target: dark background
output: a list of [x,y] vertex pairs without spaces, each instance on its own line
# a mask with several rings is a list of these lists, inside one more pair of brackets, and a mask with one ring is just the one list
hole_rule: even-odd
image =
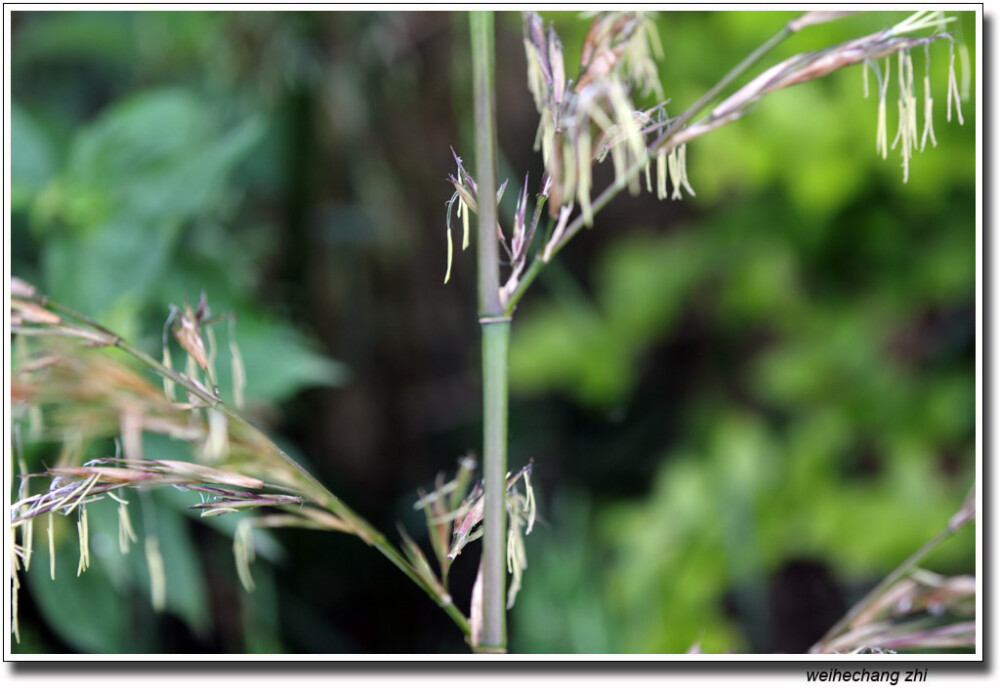
[[[510,467],[533,461],[542,520],[528,540],[526,584],[510,616],[510,648],[516,652],[683,652],[697,641],[706,652],[803,652],[872,584],[944,526],[973,482],[975,454],[975,101],[963,101],[964,126],[944,121],[948,43],[930,49],[937,146],[916,154],[904,185],[897,149],[884,161],[874,153],[876,97],[863,98],[860,66],[768,97],[745,119],[688,145],[689,176],[698,197],[675,201],[623,194],[571,243],[534,286],[515,316],[511,354]],[[457,254],[450,283],[443,286],[450,145],[472,164],[468,21],[462,13],[193,13],[15,12],[12,21],[12,272],[157,354],[168,305],[207,294],[215,312],[235,310],[249,378],[250,414],[343,499],[391,537],[398,522],[423,541],[415,491],[481,444],[480,385],[473,254]],[[231,551],[231,526],[199,523],[179,493],[157,497],[157,519],[170,585],[166,614],[152,612],[141,550],[123,562],[114,546],[77,580],[75,537],[68,521],[59,535],[60,580],[50,582],[46,565],[31,569],[21,595],[21,652],[188,653],[464,652],[467,648],[447,617],[385,560],[353,537],[289,530],[258,535],[257,590],[248,596],[238,584]],[[670,112],[679,112],[789,19],[790,13],[667,13],[657,19],[664,52],[661,74]],[[518,14],[501,14],[497,22],[500,179],[537,183],[541,173]],[[902,13],[870,13],[811,28],[781,46],[768,61],[869,33],[901,20]],[[927,567],[948,574],[974,572],[974,532],[968,528],[929,558]],[[545,13],[562,35],[570,73],[589,22],[569,13]],[[453,570],[456,601],[465,611],[479,549],[467,551]],[[974,18],[968,13],[952,29],[975,61]],[[889,136],[896,128],[894,63],[889,100]],[[507,228],[517,193],[507,191],[501,214]],[[609,164],[595,170],[595,192],[610,180]],[[919,99],[925,55],[914,54]]]

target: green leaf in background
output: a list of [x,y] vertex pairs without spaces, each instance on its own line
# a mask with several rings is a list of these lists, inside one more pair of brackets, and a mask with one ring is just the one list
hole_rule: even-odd
[[58,165],[56,151],[50,137],[43,127],[23,108],[15,102],[11,107],[11,129],[14,134],[11,139],[11,200],[12,210],[18,210],[24,207],[31,198],[53,175]]
[[653,339],[663,336],[678,318],[690,286],[703,276],[704,244],[690,234],[662,238],[646,235],[627,235],[611,244],[596,271],[597,307],[591,306],[589,300],[562,283],[555,285],[555,301],[536,302],[521,315],[513,330],[510,369],[511,387],[526,394],[557,388],[594,407],[607,407],[618,403],[630,393],[636,381],[635,360]]
[[233,166],[256,144],[263,132],[261,120],[253,118],[231,125],[224,124],[219,111],[192,92],[177,88],[165,88],[134,95],[103,113],[95,123],[80,133],[71,149],[67,172],[68,186],[98,187],[110,196],[115,214],[139,222],[181,220],[208,212]]
[[[285,648],[280,638],[280,611],[274,569],[262,562],[257,562],[253,568],[255,588],[252,594],[245,591],[240,591],[240,606],[243,619],[242,630],[244,637],[244,645],[241,652],[259,654],[277,654],[285,652]],[[255,538],[259,544],[259,531],[255,531]]]
[[126,300],[140,307],[172,261],[182,226],[196,218],[212,216],[235,166],[248,154],[264,132],[259,117],[227,125],[219,111],[193,93],[176,87],[136,94],[104,111],[95,121],[76,135],[70,149],[66,170],[39,193],[33,216],[33,230],[50,238],[44,262],[46,292],[85,313],[101,317],[116,313],[115,302]]
[[532,394],[551,389],[562,390],[588,405],[599,407],[617,402],[628,392],[633,381],[628,346],[607,330],[605,322],[587,306],[579,303],[563,303],[549,302],[534,307],[513,330],[509,370],[512,388],[523,394]]
[[704,276],[707,259],[703,242],[691,234],[651,235],[638,231],[624,236],[609,247],[596,270],[596,281],[599,288],[598,303],[608,322],[607,328],[616,338],[627,342],[636,350],[640,350],[655,338],[663,335],[677,319],[693,284]]
[[539,579],[526,582],[518,597],[519,609],[512,614],[518,641],[511,646],[522,653],[556,653],[566,651],[593,653],[612,652],[611,630],[614,626],[600,593],[600,579],[599,562],[593,547],[586,541],[590,512],[586,494],[568,492],[558,497],[557,506],[543,514],[551,521],[551,528],[545,539],[540,541],[541,534],[532,534],[527,541],[532,550],[531,572]]
[[135,335],[135,321],[148,293],[159,280],[169,262],[178,230],[176,226],[154,230],[148,226],[136,225],[125,219],[116,219],[103,224],[99,233],[86,237],[67,236],[54,239],[49,243],[43,265],[46,291],[54,298],[88,315],[94,315],[107,322],[111,329],[120,330],[128,336]]

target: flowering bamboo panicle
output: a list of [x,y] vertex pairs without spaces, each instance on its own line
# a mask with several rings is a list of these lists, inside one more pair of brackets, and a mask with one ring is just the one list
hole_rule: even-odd
[[[587,224],[592,223],[593,211],[591,203],[592,167],[610,156],[617,181],[638,195],[641,178],[629,169],[646,158],[646,136],[666,125],[666,113],[662,104],[645,112],[637,110],[632,102],[629,83],[646,94],[663,95],[653,57],[663,53],[650,16],[641,12],[601,13],[595,16],[582,51],[577,82],[567,80],[562,44],[552,25],[546,30],[539,14],[525,11],[523,40],[528,66],[528,87],[540,116],[534,149],[542,151],[545,168],[530,225],[527,221],[528,175],[519,195],[509,243],[500,226],[496,233],[510,261],[511,271],[500,291],[501,303],[506,306],[527,265],[527,253],[539,222],[542,208],[547,202],[550,218],[565,218],[568,203],[576,201]],[[454,252],[451,228],[452,209],[458,204],[457,217],[467,222],[468,211],[476,212],[476,185],[453,150],[458,174],[448,176],[456,191],[446,203],[447,264],[445,283],[450,279]],[[555,235],[550,234],[545,246],[546,254]]]
[[[109,500],[117,504],[119,550],[126,554],[138,537],[129,517],[127,493],[170,486],[193,495],[190,507],[205,516],[238,513],[242,515],[233,546],[239,578],[248,591],[254,587],[250,566],[254,558],[253,529],[294,527],[350,533],[373,546],[436,601],[464,633],[469,634],[468,621],[425,572],[414,554],[409,562],[387,540],[221,398],[213,372],[218,350],[211,326],[228,319],[235,401],[241,405],[246,376],[235,337],[233,314],[212,315],[203,294],[197,306],[173,307],[163,327],[163,361],[145,354],[103,326],[49,299],[17,277],[12,279],[12,328],[19,348],[12,368],[15,444],[22,477],[18,498],[11,506],[10,532],[22,534],[11,546],[18,572],[29,570],[34,519],[46,515],[50,574],[55,581],[54,516],[75,514],[79,548],[78,575],[87,569],[91,561],[88,504]],[[161,553],[153,516],[144,502],[144,545],[153,607],[158,611],[167,607],[166,557]],[[43,472],[29,472],[20,453],[22,419],[40,422],[28,428],[30,436],[63,442],[57,461]],[[142,439],[145,434],[163,435],[190,446],[194,461],[142,457]],[[164,379],[162,389],[124,363],[101,352],[102,348],[120,350]],[[115,456],[83,458],[85,446],[115,436]],[[172,368],[170,337],[188,356],[185,373]],[[475,181],[460,167],[463,188],[475,204]],[[463,466],[452,494],[465,492],[470,472]],[[47,490],[31,492],[31,485],[41,479],[48,480]],[[11,630],[19,636],[16,608]],[[14,589],[21,585],[15,574]]]
[[[610,15],[598,15],[586,39],[581,59],[581,77],[556,100],[551,71],[539,56],[548,55],[551,41],[541,29],[541,19],[535,13],[525,13],[525,45],[528,52],[529,85],[541,117],[537,147],[542,146],[546,170],[553,182],[548,200],[550,224],[559,217],[559,225],[529,268],[510,279],[501,292],[508,316],[512,315],[517,303],[545,264],[583,227],[592,226],[594,214],[626,187],[637,193],[640,173],[646,172],[648,189],[655,188],[658,199],[676,199],[684,192],[695,195],[686,172],[687,151],[680,149],[689,142],[748,115],[752,106],[766,95],[803,82],[814,80],[854,64],[863,64],[864,92],[868,94],[868,68],[878,81],[876,152],[885,159],[888,155],[887,105],[891,70],[890,57],[898,54],[904,71],[899,80],[901,92],[897,103],[901,116],[895,143],[901,153],[904,180],[908,179],[913,147],[923,148],[928,138],[935,142],[929,80],[925,78],[924,125],[918,141],[917,111],[911,51],[922,45],[928,53],[930,44],[953,38],[941,30],[955,19],[937,11],[918,11],[890,28],[819,50],[795,55],[776,63],[725,97],[726,90],[778,43],[809,26],[831,21],[850,13],[818,11],[800,15],[741,62],[686,110],[671,118],[662,104],[645,111],[631,110],[632,118],[626,119],[628,90],[622,98],[622,85],[629,83],[615,49],[623,44],[611,36],[618,30],[626,40],[636,35],[628,19],[612,20]],[[591,196],[592,166],[610,156],[616,180],[597,196]],[[949,62],[948,115],[962,93],[954,68],[954,48]],[[580,206],[580,215],[564,224],[563,215],[570,201]],[[718,100],[717,105],[698,121],[694,118]],[[651,28],[645,31],[647,47],[653,47]],[[968,52],[957,51],[965,65]],[[963,71],[963,85],[970,81],[967,70]],[[914,35],[924,31],[934,32],[926,36]],[[884,72],[878,65],[884,59]]]
[[[863,63],[874,71],[879,88],[876,142],[876,151],[885,159],[889,148],[899,146],[904,183],[908,180],[912,153],[918,142],[917,105],[913,65],[911,53],[913,49],[922,46],[927,50],[930,44],[943,38],[954,44],[949,34],[937,33],[924,37],[911,37],[906,34],[928,29],[939,30],[955,19],[938,12],[918,12],[887,30],[812,52],[795,55],[766,70],[713,109],[709,121],[721,121],[728,117],[745,115],[747,107],[769,93],[820,77],[853,64]],[[891,68],[888,58],[897,55],[897,77],[899,93],[897,104],[899,117],[896,135],[891,145],[887,144],[886,105]],[[928,136],[934,141],[929,79],[925,78],[924,131],[920,146],[921,151]],[[954,51],[952,51],[949,73],[948,120],[950,120],[952,95],[958,101],[957,81],[954,76]],[[885,58],[884,74],[878,70],[877,61]],[[864,72],[865,92],[867,97],[867,72]],[[928,49],[927,60],[929,66],[930,53]]]
[[21,325],[25,323],[39,323],[49,325],[57,325],[61,322],[61,318],[57,315],[29,301],[11,298],[11,323],[15,325]]
[[[910,155],[917,142],[917,111],[910,50],[948,35],[911,36],[915,31],[939,30],[953,20],[938,12],[918,12],[887,30],[783,60],[720,101],[704,120],[691,119],[771,45],[765,44],[683,114],[671,118],[666,113],[665,102],[641,112],[632,105],[631,89],[663,98],[660,85],[651,81],[656,72],[648,69],[650,56],[662,52],[648,17],[627,13],[597,14],[583,45],[577,82],[559,80],[553,57],[562,50],[552,29],[546,32],[537,13],[525,13],[524,41],[528,58],[528,83],[541,119],[535,149],[540,149],[552,184],[548,201],[550,220],[561,219],[570,200],[580,207],[580,217],[551,236],[537,260],[545,264],[582,226],[591,226],[596,208],[602,206],[618,191],[627,187],[634,194],[640,190],[640,173],[645,172],[647,191],[655,189],[658,199],[679,199],[683,194],[696,195],[686,169],[688,142],[747,115],[749,107],[768,93],[823,76],[861,61],[875,69],[880,85],[877,148],[884,158],[890,148],[885,123],[889,74],[879,77],[876,61],[903,52],[904,73],[900,103],[903,127],[898,143],[904,159],[904,176],[908,176]],[[844,16],[845,12],[809,12],[788,23],[780,37]],[[592,197],[592,167],[610,157],[616,181],[596,199]],[[526,287],[520,281],[520,272],[514,272],[501,292],[509,313]],[[932,122],[924,124],[925,138],[932,137]],[[952,80],[951,93],[957,93],[957,80]],[[628,69],[628,61],[645,68]]]
[[[528,464],[509,482],[507,500],[508,524],[507,549],[507,568],[513,579],[508,587],[507,610],[512,608],[522,584],[522,577],[527,565],[527,557],[524,540],[525,536],[531,533],[536,519],[536,504],[534,492],[530,479],[532,464]],[[523,493],[519,491],[516,484],[519,477],[523,483]]]
[[[454,524],[453,539],[448,555],[453,559],[459,555],[467,544],[479,538],[481,530],[478,525],[482,522],[483,506],[483,490],[481,484],[477,484],[454,512]],[[530,463],[515,474],[508,473],[506,481],[508,510],[515,509],[517,513],[531,519],[527,526],[526,534],[533,527],[535,514],[534,495],[530,482],[531,463]],[[515,484],[520,480],[524,481],[525,491],[523,496],[519,496],[515,489]]]
[[682,189],[692,196],[696,195],[688,179],[686,161],[686,144],[681,144],[670,152],[667,161],[670,179],[673,181],[673,191],[670,199],[681,199],[682,195],[680,190]]
[[202,321],[207,310],[206,299],[203,292],[196,312],[192,309],[191,305],[186,303],[183,311],[177,316],[173,326],[173,333],[178,342],[189,356],[194,359],[200,368],[204,370],[208,370],[208,359],[202,337]]
[[856,614],[844,632],[824,641],[814,652],[827,653],[856,653],[868,650],[894,651],[898,649],[958,648],[976,646],[976,579],[970,575],[943,576],[921,568],[915,568]]
[[[448,181],[455,187],[455,192],[446,203],[447,268],[444,283],[447,284],[450,279],[454,254],[451,227],[451,222],[454,206],[458,206],[455,214],[463,223],[463,236],[462,251],[466,250],[469,245],[470,229],[469,231],[470,213],[478,214],[477,198],[478,194],[478,187],[475,181],[463,166],[462,160],[452,148],[452,153],[456,163],[457,175],[448,174]],[[498,223],[497,228],[497,236],[507,252],[509,257],[513,255],[501,228]],[[498,205],[502,198],[508,182],[504,181],[496,192],[496,198]]]
[[601,12],[593,15],[594,19],[585,38],[581,53],[577,91],[589,83],[605,79],[617,68],[645,94],[656,93],[661,100],[663,92],[654,58],[663,59],[662,46],[656,31],[653,14],[640,12]]
[[[172,368],[167,332],[171,330],[177,342],[188,356],[187,374],[196,384],[206,386],[218,400],[220,396],[218,389],[215,364],[217,353],[217,345],[212,325],[225,319],[229,326],[229,342],[233,383],[233,399],[237,409],[242,409],[246,377],[241,354],[235,336],[235,314],[230,313],[212,316],[205,295],[202,291],[197,310],[193,309],[189,303],[185,303],[183,309],[172,305],[170,314],[164,326],[163,335],[163,365]],[[164,379],[164,389],[169,399],[173,399],[174,384]],[[203,385],[194,369],[194,364],[200,369],[205,381]],[[209,344],[206,350],[205,341]]]
[[278,507],[290,504],[303,505],[307,500],[300,495],[270,493],[262,491],[267,485],[262,481],[240,473],[181,461],[145,459],[100,458],[90,460],[79,467],[53,467],[41,474],[29,475],[33,477],[45,476],[51,480],[49,490],[21,498],[12,505],[11,526],[16,528],[28,523],[37,516],[48,513],[68,514],[84,505],[107,497],[118,501],[122,535],[135,539],[125,508],[129,502],[115,495],[119,489],[150,489],[158,487],[173,487],[194,492],[202,497],[201,503],[193,504],[189,508],[203,510],[203,516],[252,508]]
[[661,100],[663,92],[652,55],[661,56],[662,50],[650,15],[628,12],[599,13],[595,16],[582,48],[579,72],[575,84],[566,81],[561,44],[551,25],[547,33],[543,30],[541,17],[532,11],[524,14],[524,41],[528,64],[528,84],[540,116],[535,148],[542,150],[546,171],[554,183],[548,199],[550,216],[554,217],[567,201],[576,199],[587,222],[591,222],[591,167],[611,155],[617,181],[628,185],[633,194],[639,193],[639,178],[625,173],[632,164],[645,156],[645,143],[641,132],[649,119],[633,105],[626,83],[630,83],[644,94],[655,93]]
[[[938,12],[919,12],[883,31],[782,60],[724,98],[702,120],[691,120],[773,44],[765,44],[685,112],[670,118],[663,102],[642,111],[634,107],[633,93],[664,95],[651,59],[663,53],[648,15],[628,12],[597,13],[583,44],[577,80],[566,79],[562,45],[552,26],[546,29],[539,14],[525,11],[523,40],[528,64],[527,85],[540,117],[535,146],[543,155],[546,196],[537,196],[534,220],[543,201],[547,203],[551,232],[534,262],[545,264],[583,226],[592,226],[595,212],[625,187],[636,195],[641,189],[641,173],[645,173],[647,190],[661,199],[679,200],[684,194],[696,195],[687,172],[688,142],[747,115],[751,106],[769,93],[821,77],[860,62],[874,71],[879,89],[876,150],[885,159],[890,147],[886,126],[891,55],[897,55],[901,66],[899,107],[900,123],[894,144],[902,154],[904,181],[909,175],[909,164],[914,147],[934,139],[930,90],[925,79],[924,124],[922,136],[917,129],[918,116],[911,50],[950,36],[940,33],[919,37],[911,34],[929,29],[937,32],[953,20]],[[537,272],[528,272],[524,254],[536,224],[526,225],[525,186],[518,200],[510,245],[500,227],[496,233],[511,260],[511,271],[499,294],[508,315]],[[452,206],[462,204],[458,217],[475,210],[476,186],[456,154],[457,176],[448,177],[456,189],[448,203],[448,278],[454,246],[450,238]],[[845,12],[808,12],[789,23],[774,41],[813,25],[836,20]],[[616,180],[598,197],[592,195],[593,167],[610,158]],[[950,102],[960,93],[953,71],[949,83]],[[581,214],[572,222],[565,217],[577,206]],[[879,60],[886,59],[884,75],[878,68]]]
[[[472,456],[465,456],[459,462],[459,469],[455,478],[446,482],[441,474],[436,478],[434,491],[428,493],[421,490],[413,509],[424,510],[430,542],[439,566],[440,578],[431,573],[446,595],[450,566],[468,544],[481,538],[484,509],[483,485],[481,481],[469,489],[472,473],[476,465]],[[508,516],[507,565],[512,581],[508,591],[508,609],[513,606],[527,562],[523,539],[533,528],[536,516],[534,491],[530,481],[531,463],[513,475],[508,472],[506,484],[507,489],[506,506]],[[430,567],[416,543],[400,528],[408,555],[418,563],[427,567],[420,570],[430,571]],[[518,481],[522,482],[523,492],[518,487]],[[474,600],[471,613],[475,613]]]
[[976,581],[974,576],[940,576],[919,567],[921,561],[965,525],[975,522],[977,487],[973,484],[960,508],[953,514],[944,528],[909,556],[848,610],[811,649],[810,653],[849,653],[902,648],[941,648],[970,647],[976,644],[975,604],[976,600]]
[[19,277],[14,276],[10,278],[10,293],[12,298],[23,299],[28,299],[34,301],[41,296],[40,292],[31,284]]

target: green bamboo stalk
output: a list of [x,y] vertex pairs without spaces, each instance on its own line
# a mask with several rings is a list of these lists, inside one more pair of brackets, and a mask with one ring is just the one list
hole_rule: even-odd
[[499,295],[499,253],[496,235],[497,221],[497,205],[494,193],[497,189],[496,162],[496,115],[494,75],[494,61],[493,12],[470,12],[471,43],[472,47],[476,166],[477,175],[479,312],[481,318],[503,316]]
[[509,316],[505,315],[499,294],[499,255],[497,238],[496,169],[496,112],[494,74],[494,17],[491,11],[470,12],[470,33],[472,54],[476,163],[478,194],[478,231],[477,240],[478,262],[479,314],[482,334],[482,350],[484,421],[483,446],[484,497],[482,573],[482,626],[477,651],[506,652],[505,589],[505,492],[507,419],[507,357],[510,331]]
[[483,625],[479,650],[493,652],[506,651],[505,586],[506,580],[505,485],[507,454],[506,446],[508,419],[508,375],[507,371],[510,322],[506,320],[482,324],[484,448],[484,527],[482,564],[483,578]]

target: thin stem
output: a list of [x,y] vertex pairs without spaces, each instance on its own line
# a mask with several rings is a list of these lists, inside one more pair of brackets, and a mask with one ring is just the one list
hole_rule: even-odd
[[534,256],[534,258],[518,282],[514,291],[508,300],[506,310],[506,315],[512,316],[520,300],[542,269],[547,264],[543,259],[541,250]]
[[484,417],[483,448],[484,495],[482,574],[483,578],[482,627],[475,649],[493,652],[506,650],[505,590],[505,487],[507,420],[507,353],[510,332],[509,317],[505,316],[499,293],[499,273],[496,228],[496,112],[494,78],[494,20],[492,11],[470,12],[470,34],[472,55],[476,158],[478,182],[478,237],[479,309],[482,337]]
[[371,538],[374,546],[380,552],[394,565],[416,584],[420,587],[438,604],[460,629],[467,638],[470,634],[470,627],[466,618],[452,601],[450,595],[441,596],[433,586],[427,583],[383,536],[377,532]]
[[736,66],[692,105],[673,121],[665,131],[648,150],[654,152],[672,135],[685,125],[716,97],[723,90],[760,60],[767,53],[795,32],[793,25],[794,20],[787,24],[773,36],[755,50]]
[[385,537],[331,492],[264,433],[240,414],[229,407],[219,398],[200,387],[187,376],[168,367],[135,347],[106,327],[48,298],[40,298],[39,302],[45,307],[79,321],[107,336],[108,344],[123,351],[145,364],[157,373],[181,386],[204,402],[208,406],[220,411],[229,419],[239,424],[254,435],[298,474],[310,489],[310,497],[312,501],[332,512],[348,524],[358,537],[381,552],[384,556],[430,596],[451,618],[466,636],[471,631],[467,620],[447,596],[442,596],[412,568]]
[[482,325],[483,348],[484,488],[483,554],[482,559],[483,583],[483,628],[480,646],[493,652],[506,649],[505,596],[506,568],[505,526],[506,468],[507,456],[506,445],[508,422],[508,386],[507,369],[510,332],[510,320],[499,321]]

